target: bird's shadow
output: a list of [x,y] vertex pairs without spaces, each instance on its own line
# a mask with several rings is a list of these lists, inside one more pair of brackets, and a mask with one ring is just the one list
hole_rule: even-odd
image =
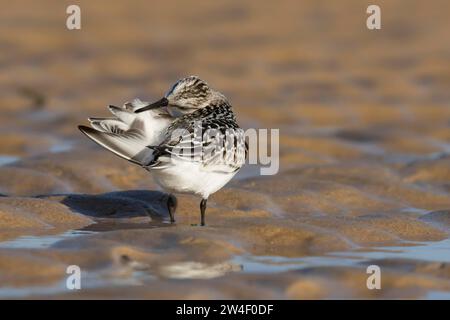
[[[167,205],[168,194],[158,191],[134,190],[129,190],[90,195],[91,194],[67,194],[57,196],[61,197],[60,202],[69,208],[74,212],[91,217],[96,223],[90,225],[80,230],[91,231],[107,231],[117,229],[135,229],[165,227],[170,226]],[[40,196],[44,198],[48,196]]]

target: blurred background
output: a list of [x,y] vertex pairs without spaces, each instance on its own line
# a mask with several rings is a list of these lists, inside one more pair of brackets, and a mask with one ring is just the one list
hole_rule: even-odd
[[[4,0],[0,2],[0,193],[0,239],[4,241],[27,235],[57,234],[91,224],[86,217],[99,223],[104,213],[139,222],[135,216],[141,209],[135,200],[110,200],[93,196],[119,190],[157,190],[151,176],[102,149],[84,137],[76,128],[90,116],[108,116],[107,106],[138,98],[149,101],[160,98],[177,79],[193,74],[201,77],[229,98],[243,128],[280,128],[280,175],[261,178],[243,170],[243,176],[212,197],[211,225],[220,229],[197,231],[182,227],[198,220],[197,199],[181,196],[180,226],[143,233],[131,230],[119,232],[114,219],[112,231],[56,246],[55,251],[49,250],[58,237],[43,245],[47,250],[30,250],[30,242],[0,245],[0,280],[11,289],[0,289],[0,297],[32,295],[31,286],[42,285],[34,294],[50,295],[53,282],[61,280],[63,267],[74,260],[82,266],[96,270],[133,260],[144,261],[162,280],[150,284],[148,291],[83,291],[84,297],[139,297],[218,298],[441,297],[450,293],[448,248],[450,194],[450,36],[449,2],[444,0],[310,1],[118,1]],[[343,251],[385,245],[407,246],[416,241],[447,241],[424,251],[409,253],[413,263],[385,255],[376,256],[392,268],[382,294],[365,290],[365,269],[337,269],[297,274],[286,273],[290,268],[267,267],[271,263],[247,264],[240,259],[238,265],[256,276],[219,277],[236,268],[227,266],[215,282],[163,282],[174,274],[152,266],[153,253],[161,261],[223,261],[239,255],[303,258],[338,250]],[[81,7],[81,30],[66,29],[66,8],[73,3]],[[371,3],[381,6],[381,30],[366,29],[367,8]],[[170,251],[163,259],[151,250],[156,248]],[[43,268],[20,269],[25,261]],[[299,261],[283,260],[295,269]],[[258,278],[260,271],[272,274]],[[80,248],[75,256],[69,249]],[[10,288],[22,285],[22,291]]]
[[[382,10],[382,30],[372,32],[366,28],[366,8],[372,2],[362,1],[243,1],[100,1],[22,1],[2,2],[0,16],[0,99],[3,135],[30,130],[24,122],[29,116],[48,113],[39,119],[45,123],[45,134],[80,135],[74,129],[87,115],[107,113],[106,104],[119,104],[137,97],[150,100],[161,96],[175,80],[190,74],[198,75],[229,96],[242,122],[253,126],[274,127],[377,125],[391,125],[408,122],[447,121],[449,112],[439,107],[447,105],[450,99],[449,82],[450,45],[447,40],[449,27],[447,1],[376,1]],[[66,7],[74,3],[81,7],[82,30],[69,31],[66,27]],[[14,154],[21,150],[12,150],[2,141],[0,152]]]

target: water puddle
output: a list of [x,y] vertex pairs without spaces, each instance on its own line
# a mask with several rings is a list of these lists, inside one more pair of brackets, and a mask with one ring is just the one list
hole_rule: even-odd
[[[81,289],[92,289],[107,288],[113,286],[138,286],[143,285],[145,280],[146,281],[153,279],[154,277],[145,272],[136,271],[126,277],[118,275],[113,277],[109,274],[98,271],[89,272],[85,270],[82,274],[81,281],[82,285]],[[0,287],[0,298],[5,299],[18,299],[36,296],[42,297],[43,296],[49,296],[73,292],[75,292],[67,288],[66,280],[56,282],[52,285],[46,286],[8,287]]]
[[40,236],[39,235],[33,236],[22,236],[11,240],[0,242],[0,249],[42,249],[49,248],[59,242],[65,240],[88,235],[117,230],[134,229],[138,230],[143,229],[151,229],[165,227],[172,227],[173,225],[168,221],[153,221],[144,225],[140,223],[110,223],[106,222],[94,223],[79,230],[70,230],[60,234]]
[[50,147],[49,151],[52,153],[60,153],[70,151],[72,148],[73,150],[73,143],[74,142],[66,140],[68,141],[63,141],[59,143],[57,143]]
[[[366,264],[372,264],[374,260],[383,259],[406,259],[429,262],[450,263],[450,239],[436,242],[423,242],[405,243],[406,246],[377,247],[365,248],[342,252],[335,252],[320,256],[312,256],[295,258],[276,256],[263,256],[241,255],[223,263],[207,264],[194,261],[182,261],[166,265],[157,270],[151,270],[150,265],[142,267],[140,263],[137,267],[134,263],[122,264],[113,263],[110,267],[95,270],[88,270],[83,273],[83,280],[84,288],[103,288],[119,286],[137,286],[146,285],[153,280],[160,277],[170,279],[211,279],[224,276],[229,273],[235,272],[253,274],[270,274],[310,268],[327,267],[359,267]],[[46,249],[63,240],[94,234],[102,231],[72,230],[57,235],[45,236],[25,236],[12,240],[0,243],[0,248],[17,249]],[[0,287],[0,298],[18,298],[47,295],[54,295],[67,292],[66,282],[59,282],[53,285],[42,287],[25,287],[21,288],[9,287]],[[431,299],[450,299],[450,292],[442,291],[429,291],[424,298]]]
[[380,259],[407,259],[431,262],[441,262],[450,263],[450,239],[436,242],[420,242],[415,244],[418,244],[414,246],[384,247],[372,248],[371,251],[333,253],[333,256],[340,258],[345,256],[350,258],[363,259],[364,261]]
[[5,298],[10,299],[18,299],[27,297],[35,295],[54,295],[62,292],[63,285],[65,290],[67,290],[65,283],[58,283],[52,286],[45,286],[23,287],[0,287],[0,298],[5,299]]
[[[52,153],[60,153],[69,151],[74,148],[73,147],[74,143],[71,141],[66,140],[68,141],[63,141],[59,143],[57,143],[51,146],[48,151]],[[0,167],[3,166],[14,163],[22,159],[21,158],[21,157],[9,155],[0,155]]]
[[14,156],[4,155],[0,155],[0,166],[2,166],[13,163],[19,160],[21,158]]
[[309,257],[293,258],[274,256],[238,256],[234,258],[232,262],[243,266],[243,272],[250,273],[274,273],[316,267],[328,266],[329,267],[355,267],[374,260],[383,259],[409,259],[419,261],[450,263],[450,239],[436,242],[428,242],[414,243],[418,245],[410,246],[384,247],[376,247],[366,251],[362,250],[331,253],[323,256],[313,256]]
[[436,300],[450,300],[450,292],[438,291],[431,291],[426,294],[425,299]]
[[17,249],[43,249],[48,248],[60,241],[85,235],[93,234],[97,232],[89,231],[71,230],[57,235],[37,236],[22,236],[12,240],[3,242],[0,242],[0,248]]
[[356,265],[357,262],[361,262],[363,260],[358,260],[345,258],[337,259],[333,257],[314,257],[292,258],[273,256],[237,256],[231,261],[242,266],[242,272],[247,273],[278,273],[314,267],[329,266],[349,266]]

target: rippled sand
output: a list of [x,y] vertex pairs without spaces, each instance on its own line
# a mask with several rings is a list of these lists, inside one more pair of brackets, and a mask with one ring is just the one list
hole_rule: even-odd
[[[365,27],[365,3],[358,1],[261,2],[205,1],[194,4],[166,2],[151,6],[148,1],[129,1],[125,4],[81,1],[82,31],[65,30],[66,4],[59,1],[11,2],[0,13],[0,298],[257,298],[296,299],[329,298],[450,298],[450,55],[448,1],[382,1],[382,31],[370,32]],[[199,198],[180,195],[176,225],[167,224],[166,197],[145,171],[118,158],[86,139],[75,127],[93,115],[108,115],[107,104],[120,104],[135,97],[145,100],[158,99],[173,81],[187,74],[197,74],[230,97],[243,128],[280,128],[280,172],[275,176],[258,176],[258,167],[248,166],[227,187],[210,197],[206,228],[197,227]],[[82,291],[66,290],[67,265],[80,265],[82,272]],[[367,290],[367,265],[380,265],[382,272],[382,290]]]

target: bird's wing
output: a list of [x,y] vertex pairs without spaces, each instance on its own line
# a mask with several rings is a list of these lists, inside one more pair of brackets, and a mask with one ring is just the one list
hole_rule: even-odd
[[132,127],[134,122],[138,116],[133,112],[136,110],[150,104],[148,103],[135,98],[132,102],[127,102],[120,107],[112,105],[109,106],[109,111],[116,117],[109,117],[105,118],[97,117],[91,117],[88,119],[92,127],[97,130],[103,132],[107,132],[112,133],[121,134],[128,130]]
[[147,163],[152,160],[153,151],[146,147],[147,143],[142,131],[131,129],[125,132],[118,133],[104,132],[85,126],[79,126],[80,131],[98,144],[119,156],[127,160],[140,165]]
[[[148,102],[144,102],[138,99],[136,99],[131,102],[127,102],[122,107],[112,106],[108,108],[115,117],[105,118],[89,118],[92,128],[84,126],[79,126],[79,129],[92,140],[119,156],[134,163],[141,165],[148,163],[153,159],[153,150],[146,147],[154,137],[149,136],[149,130],[145,130],[145,120],[153,116],[149,114],[137,114],[133,111],[148,105]],[[170,117],[161,111],[162,114],[158,114],[158,116]]]
[[124,132],[128,130],[129,129],[129,125],[116,118],[100,118],[92,117],[88,119],[90,121],[90,125],[95,129],[102,132],[106,132],[119,134]]
[[159,146],[148,146],[155,151],[153,160],[147,164],[148,167],[156,169],[164,167],[168,163],[172,157],[186,161],[196,162],[201,164],[203,169],[209,171],[233,172],[240,168],[245,162],[246,150],[246,145],[244,139],[244,131],[237,124],[230,105],[225,102],[215,105],[211,105],[177,119],[167,128],[166,138]]

